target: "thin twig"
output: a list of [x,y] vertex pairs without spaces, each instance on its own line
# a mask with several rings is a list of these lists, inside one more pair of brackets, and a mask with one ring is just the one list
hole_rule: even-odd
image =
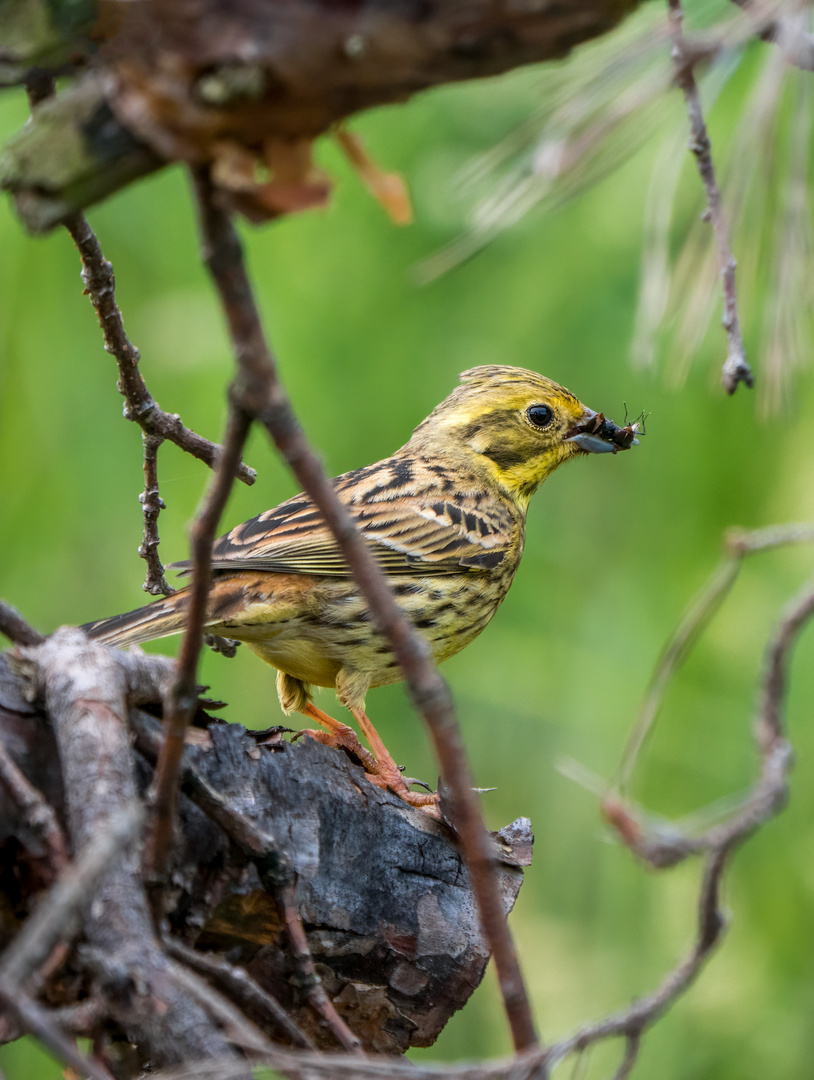
[[297,421],[277,373],[275,360],[267,344],[246,271],[239,240],[228,216],[219,209],[209,177],[202,169],[194,173],[199,205],[204,256],[219,295],[230,330],[240,371],[231,393],[248,415],[261,421],[307,494],[319,509],[332,532],[377,626],[388,638],[412,698],[427,723],[445,779],[454,796],[454,823],[461,837],[486,940],[493,955],[516,1050],[536,1045],[537,1037],[523,978],[495,879],[488,839],[448,687],[433,663],[429,647],[398,608],[387,581],[331,485]]
[[33,628],[14,607],[0,600],[0,632],[17,645],[30,646],[41,644],[46,638]]
[[731,530],[724,540],[725,555],[721,563],[698,593],[662,652],[649,683],[632,731],[626,743],[612,786],[613,790],[624,791],[643,746],[651,733],[667,687],[674,674],[681,666],[701,634],[718,610],[737,579],[744,557],[791,544],[814,542],[814,524],[804,523],[770,527],[751,531]]
[[[119,371],[118,389],[125,399],[124,417],[137,423],[146,434],[168,440],[214,469],[222,452],[222,447],[200,436],[183,425],[178,415],[164,412],[150,394],[138,367],[140,356],[138,349],[129,341],[124,329],[122,317],[115,298],[115,279],[112,266],[105,258],[96,236],[83,215],[79,214],[67,219],[65,224],[80,254],[83,266],[82,278],[102,329],[105,349],[116,359]],[[256,471],[239,461],[234,464],[234,475],[250,486],[256,479]]]
[[313,1042],[291,1018],[280,1003],[266,990],[261,987],[244,969],[231,964],[218,954],[202,952],[189,948],[172,937],[164,937],[164,946],[169,955],[219,984],[232,1000],[238,1001],[243,1008],[263,1017],[296,1046],[306,1049],[315,1050]]
[[138,832],[143,817],[140,806],[136,804],[120,815],[85,848],[76,864],[66,864],[58,879],[0,958],[0,981],[7,987],[23,987],[31,974],[47,960],[51,952],[65,937],[73,935],[82,908],[88,901],[99,880],[109,872],[114,856],[131,842]]
[[[189,764],[181,763],[180,778],[182,791],[208,816],[219,825],[242,852],[254,862],[263,887],[277,902],[281,921],[287,929],[297,979],[309,1002],[344,1049],[355,1054],[362,1053],[359,1041],[339,1015],[322,987],[296,907],[293,894],[293,869],[272,836],[257,827],[250,819],[236,811],[224,797],[203,780]],[[162,738],[137,712],[131,712],[130,722],[136,734],[136,748],[152,762],[160,759]],[[272,1010],[273,1019],[286,1028],[286,1033],[296,1045],[311,1046],[310,1041],[289,1018],[281,1019],[277,1002]],[[248,974],[241,973],[250,982]]]
[[693,72],[693,58],[683,31],[683,12],[680,0],[668,0],[672,43],[672,56],[676,71],[676,80],[684,95],[687,106],[691,131],[690,149],[694,154],[706,194],[709,219],[714,231],[717,256],[723,291],[723,315],[722,322],[728,338],[728,355],[722,371],[723,386],[732,395],[741,381],[751,388],[754,381],[753,373],[747,361],[738,314],[735,281],[736,262],[730,247],[727,227],[711,154],[711,146],[704,118],[697,84]]
[[68,861],[65,837],[54,810],[41,793],[26,777],[11,757],[4,743],[0,740],[0,782],[7,788],[15,803],[22,813],[24,823],[31,832],[40,839],[47,853],[51,871],[56,875],[61,871]]
[[38,1004],[16,986],[0,978],[0,1002],[5,1010],[12,1014],[22,1029],[38,1038],[56,1057],[64,1061],[81,1077],[87,1077],[91,1080],[113,1080],[111,1074],[100,1064],[79,1051],[74,1042],[62,1032],[49,1012]]
[[785,609],[778,628],[768,647],[760,704],[755,724],[757,740],[762,754],[769,754],[785,739],[782,718],[789,655],[798,635],[814,613],[814,580],[811,580]]
[[170,595],[177,591],[167,583],[164,574],[164,568],[158,553],[159,540],[158,529],[158,518],[160,511],[167,508],[159,492],[157,465],[157,452],[163,441],[162,437],[142,432],[145,487],[144,491],[139,497],[143,512],[143,539],[137,553],[147,563],[147,574],[142,589],[153,595]]
[[191,525],[192,580],[186,627],[178,659],[176,679],[164,701],[164,718],[166,734],[157,765],[151,823],[144,854],[145,878],[152,886],[160,886],[166,878],[177,815],[178,776],[187,726],[198,701],[196,672],[207,613],[211,573],[212,549],[219,520],[231,489],[251,422],[244,412],[233,405],[230,409],[223,452],[218,461],[213,480],[204,503]]
[[359,1038],[351,1032],[325,991],[314,964],[303,925],[295,903],[293,880],[287,880],[275,892],[287,932],[298,985],[305,994],[311,1006],[323,1020],[328,1028],[337,1038],[346,1052],[365,1057]]

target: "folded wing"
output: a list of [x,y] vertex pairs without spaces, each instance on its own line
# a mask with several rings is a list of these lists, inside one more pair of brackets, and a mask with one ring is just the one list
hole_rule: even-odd
[[[396,498],[369,499],[345,504],[381,567],[388,574],[456,573],[487,571],[502,563],[521,525],[506,508],[498,504],[482,507],[482,497],[433,497],[426,495],[408,496],[402,493]],[[335,540],[318,509],[306,496],[299,496],[240,525],[218,540],[213,550],[213,570],[253,570],[347,577],[350,573]],[[188,570],[189,563],[177,563],[174,568]]]

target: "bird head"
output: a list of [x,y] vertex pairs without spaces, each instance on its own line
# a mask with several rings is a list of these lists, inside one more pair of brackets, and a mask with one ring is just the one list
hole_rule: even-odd
[[484,472],[521,505],[527,504],[535,489],[560,465],[570,458],[590,453],[616,452],[637,443],[633,427],[621,428],[584,405],[568,389],[537,373],[513,366],[493,365],[471,368],[461,374],[461,384],[417,427],[409,445],[423,445],[442,458],[464,459],[478,472]]

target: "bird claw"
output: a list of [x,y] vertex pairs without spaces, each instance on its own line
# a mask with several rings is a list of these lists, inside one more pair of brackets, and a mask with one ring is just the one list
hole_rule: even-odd
[[[416,778],[408,777],[403,777],[404,784],[408,786],[418,786],[423,788],[426,792],[434,793],[434,789],[427,783]],[[399,768],[403,770],[403,766]]]

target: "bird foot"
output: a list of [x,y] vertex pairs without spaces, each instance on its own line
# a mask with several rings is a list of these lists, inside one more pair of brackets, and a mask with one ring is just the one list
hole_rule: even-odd
[[425,792],[420,793],[411,791],[401,772],[391,759],[389,762],[378,761],[379,772],[375,774],[368,773],[367,778],[370,782],[383,789],[391,791],[411,806],[423,809],[432,816],[441,819],[439,804],[439,797],[437,793]]
[[333,747],[340,747],[348,751],[360,761],[368,774],[378,774],[379,765],[372,753],[361,745],[351,727],[343,726],[343,730],[337,730],[333,733],[314,729],[301,729],[294,738],[306,735],[323,744]]

